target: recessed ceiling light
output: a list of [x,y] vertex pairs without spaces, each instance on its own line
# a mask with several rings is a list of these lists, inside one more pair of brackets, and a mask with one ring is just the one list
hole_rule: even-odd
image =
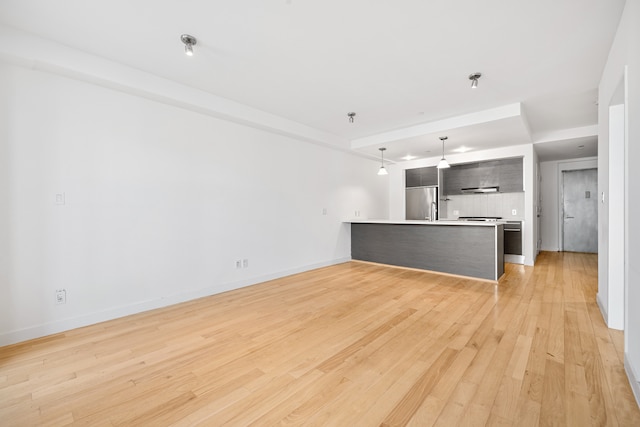
[[401,158],[402,159],[407,161],[412,160],[417,158],[417,156],[414,156],[409,154]]
[[472,148],[464,146],[461,146],[461,147],[454,149],[451,151],[458,153],[464,153],[469,151],[473,149]]

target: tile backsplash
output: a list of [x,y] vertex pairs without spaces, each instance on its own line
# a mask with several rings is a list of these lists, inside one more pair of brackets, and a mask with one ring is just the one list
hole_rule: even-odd
[[[506,220],[524,220],[524,192],[516,193],[499,193],[479,194],[457,195],[451,195],[447,197],[447,201],[441,200],[440,203],[441,219],[456,219],[461,216],[476,216],[501,217]],[[515,208],[516,215],[511,214]]]

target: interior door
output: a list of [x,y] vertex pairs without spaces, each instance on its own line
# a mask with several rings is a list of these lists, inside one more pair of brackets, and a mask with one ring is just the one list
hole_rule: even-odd
[[597,221],[598,204],[597,199],[597,169],[586,169],[582,170],[563,171],[562,189],[563,201],[563,251],[597,253],[598,242]]

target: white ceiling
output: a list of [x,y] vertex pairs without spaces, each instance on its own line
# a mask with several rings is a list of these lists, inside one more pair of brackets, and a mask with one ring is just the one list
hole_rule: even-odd
[[[0,0],[0,23],[140,70],[214,94],[348,140],[352,150],[378,157],[378,147],[387,146],[387,159],[398,161],[408,153],[427,158],[441,155],[440,135],[448,135],[446,153],[465,147],[476,150],[533,142],[542,161],[596,155],[597,87],[625,0],[429,0],[182,0],[113,0],[100,2],[81,0]],[[189,33],[198,39],[193,58],[185,57],[179,35]],[[470,89],[469,73],[482,72],[478,89]],[[517,109],[517,114],[481,114],[505,107]],[[357,112],[353,125],[346,120],[349,111]]]

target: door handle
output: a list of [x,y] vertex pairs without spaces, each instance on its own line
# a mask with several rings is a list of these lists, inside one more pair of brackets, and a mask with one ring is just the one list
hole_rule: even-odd
[[574,217],[572,216],[565,216],[565,219],[574,219]]

